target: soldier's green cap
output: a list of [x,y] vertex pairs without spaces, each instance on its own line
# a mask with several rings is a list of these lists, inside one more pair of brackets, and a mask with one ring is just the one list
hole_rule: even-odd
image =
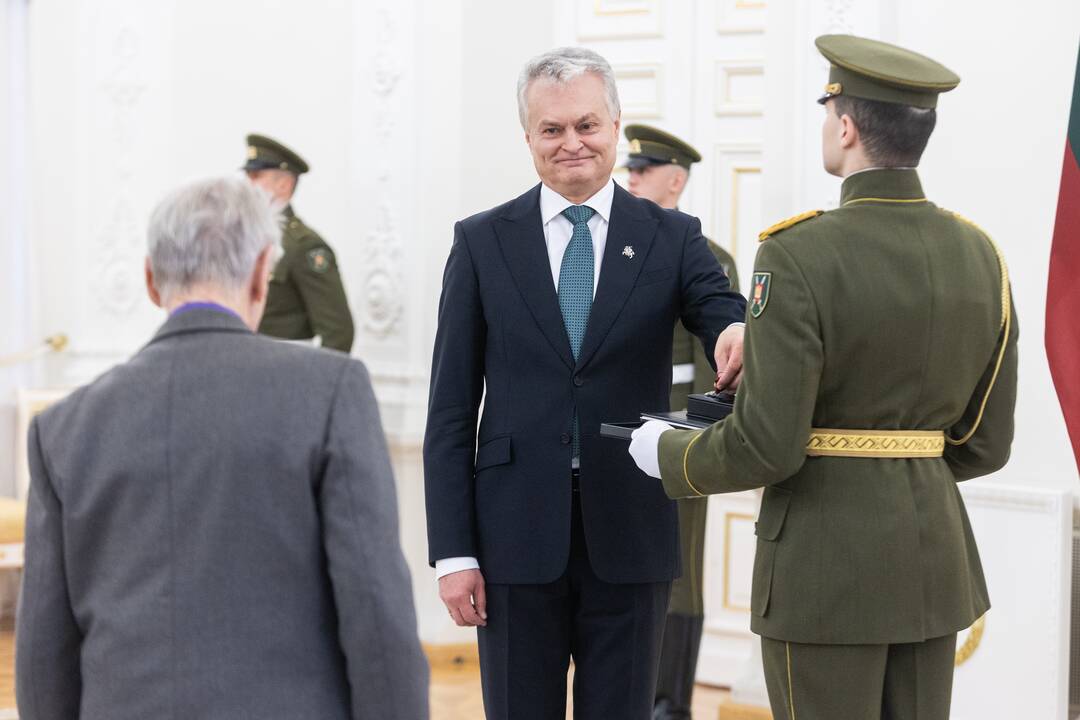
[[247,147],[247,160],[242,169],[248,171],[272,168],[289,171],[297,175],[303,174],[309,171],[309,166],[299,155],[281,143],[269,137],[257,134],[251,134],[246,137]]
[[624,127],[624,133],[630,142],[630,149],[625,166],[630,169],[637,169],[652,165],[676,164],[688,169],[694,163],[701,161],[702,157],[692,146],[671,134],[650,126],[639,124],[631,124]]
[[823,104],[830,98],[840,95],[925,108],[935,108],[939,94],[954,89],[960,82],[959,76],[938,62],[918,53],[885,42],[848,35],[823,35],[814,40],[818,49],[831,65],[828,84],[819,102]]

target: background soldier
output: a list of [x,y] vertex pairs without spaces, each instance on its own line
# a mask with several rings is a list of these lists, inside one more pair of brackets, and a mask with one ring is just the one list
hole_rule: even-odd
[[[683,498],[678,501],[679,527],[683,573],[673,583],[662,648],[654,712],[654,720],[680,720],[691,718],[691,701],[704,617],[702,577],[707,508],[707,498]],[[691,164],[701,161],[701,155],[691,146],[675,136],[650,126],[636,124],[626,126],[624,132],[631,145],[626,165],[629,171],[628,189],[636,196],[648,199],[665,208],[675,209],[688,181]],[[686,409],[688,393],[712,391],[717,374],[703,348],[681,323],[676,324],[673,347],[671,410]],[[709,240],[708,246],[728,277],[733,291],[740,291],[734,259],[726,250]]]
[[349,353],[353,344],[354,326],[335,256],[328,244],[293,212],[291,202],[300,175],[308,172],[309,166],[300,156],[282,144],[265,136],[253,134],[247,136],[247,161],[243,168],[253,183],[264,189],[278,202],[284,205],[283,256],[274,268],[264,317],[258,329],[260,333],[286,339],[308,339],[319,336],[323,347]]
[[826,171],[844,177],[839,209],[804,213],[768,229],[756,258],[745,343],[745,370],[734,414],[705,431],[677,431],[653,422],[636,431],[630,452],[643,470],[662,480],[669,497],[683,497],[764,487],[753,576],[751,629],[761,635],[765,673],[774,717],[804,720],[847,718],[943,720],[949,716],[956,636],[988,610],[989,602],[977,547],[956,482],[994,472],[1006,464],[1012,439],[1017,365],[1015,321],[1004,259],[981,229],[926,200],[915,168],[934,127],[938,94],[955,88],[960,78],[939,63],[905,49],[872,40],[836,35],[817,38],[818,48],[832,65],[824,98],[823,157]]

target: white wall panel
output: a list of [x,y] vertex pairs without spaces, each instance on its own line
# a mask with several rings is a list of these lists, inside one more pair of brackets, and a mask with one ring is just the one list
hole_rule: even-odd
[[[992,605],[977,643],[969,642],[970,656],[955,669],[952,716],[956,720],[979,720],[983,718],[1023,718],[1058,720],[1068,717],[1068,684],[1070,621],[1073,496],[1071,492],[972,480],[960,485],[981,556]],[[969,635],[961,634],[957,646],[963,646]],[[1007,691],[987,693],[986,688],[1003,688]]]
[[753,271],[753,259],[757,249],[759,232],[767,223],[762,214],[763,177],[762,172],[762,150],[757,144],[716,144],[712,153],[715,168],[713,222],[710,235],[717,243],[729,249],[736,261],[739,276],[747,287]]
[[662,101],[664,97],[663,70],[661,64],[617,64],[612,67],[619,90],[619,98],[624,116],[645,120],[663,117]]
[[661,0],[585,0],[575,3],[577,36],[581,40],[639,39],[661,37],[664,32],[664,16]]
[[766,2],[758,0],[716,0],[717,7],[716,12],[717,24],[716,28],[718,32],[727,34],[738,33],[761,33],[765,32],[766,16]]
[[762,60],[720,60],[715,65],[714,83],[715,111],[717,115],[762,115],[764,110],[764,69]]

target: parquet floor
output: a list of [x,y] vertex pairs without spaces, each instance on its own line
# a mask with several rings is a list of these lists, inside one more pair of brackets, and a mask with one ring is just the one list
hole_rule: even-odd
[[18,717],[15,713],[14,668],[14,634],[11,617],[0,620],[0,720]]

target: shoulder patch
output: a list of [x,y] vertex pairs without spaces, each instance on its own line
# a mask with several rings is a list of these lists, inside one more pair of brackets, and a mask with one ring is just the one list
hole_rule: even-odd
[[749,311],[752,318],[759,318],[764,311],[768,302],[771,286],[772,272],[754,272],[752,280],[752,289],[750,298]]
[[824,210],[812,210],[792,216],[767,228],[760,233],[758,237],[759,241],[764,241],[772,235],[809,219],[815,218],[824,213]]
[[308,252],[306,256],[310,269],[320,274],[325,273],[331,268],[332,264],[329,252],[326,248],[316,248]]

